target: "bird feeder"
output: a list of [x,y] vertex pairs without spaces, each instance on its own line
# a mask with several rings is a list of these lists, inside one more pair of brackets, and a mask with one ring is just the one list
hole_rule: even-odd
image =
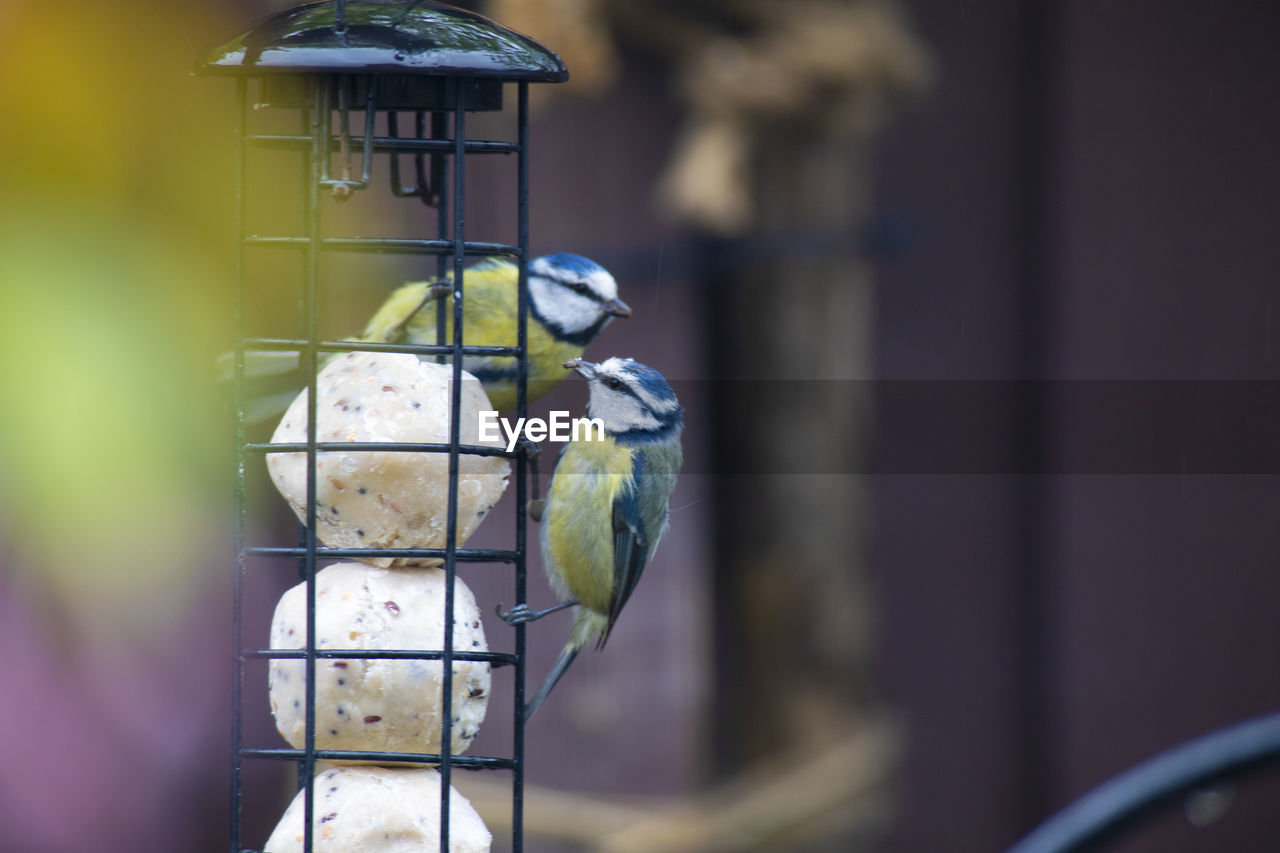
[[[444,574],[444,626],[455,624],[455,567],[463,562],[498,562],[512,566],[513,598],[525,603],[527,459],[523,447],[511,452],[463,444],[460,431],[463,355],[507,356],[519,363],[517,417],[525,416],[528,229],[528,84],[565,81],[568,73],[558,57],[539,43],[467,11],[422,0],[303,4],[260,21],[203,57],[197,72],[236,80],[238,110],[237,265],[238,342],[235,357],[237,421],[236,560],[234,595],[231,851],[249,850],[241,838],[245,770],[254,762],[285,759],[299,764],[300,850],[320,849],[317,762],[364,760],[394,766],[431,764],[439,769],[439,849],[451,848],[450,774],[454,767],[508,771],[512,780],[512,850],[522,850],[523,724],[525,647],[524,626],[515,627],[511,654],[458,649],[452,632],[444,629],[441,649],[334,650],[317,645],[317,562],[335,559],[428,558],[439,561]],[[330,353],[402,352],[452,363],[449,441],[365,447],[348,443],[341,449],[448,454],[447,539],[442,549],[327,548],[317,536],[317,457],[337,447],[317,438],[317,368]],[[317,747],[317,664],[345,660],[398,658],[442,662],[442,709],[439,754],[383,752],[374,756]],[[318,281],[333,259],[353,252],[434,256],[437,276],[453,275],[452,332],[446,336],[445,312],[440,310],[436,345],[348,342],[323,339]],[[453,662],[476,661],[515,668],[512,752],[507,756],[454,755]],[[246,352],[297,352],[308,387],[305,440],[285,445],[247,441],[244,371]],[[510,457],[515,467],[515,547],[509,550],[469,549],[457,541],[459,464],[468,454]],[[244,744],[246,662],[262,659],[299,661],[305,674],[305,737],[295,750]],[[296,651],[245,647],[246,574],[259,559],[296,559],[305,593],[298,605],[305,614],[305,640]],[[251,541],[246,499],[246,471],[272,453],[287,451],[306,456],[305,510],[297,547],[268,546]],[[514,348],[465,345],[463,261],[484,256],[512,257],[519,266],[519,305]],[[300,260],[299,334],[247,334],[244,307],[254,262],[263,253],[295,253]],[[503,156],[516,158],[515,241],[477,240],[467,229],[467,160]],[[256,157],[294,151],[302,179],[295,214],[274,216],[272,228],[249,228],[246,215],[261,191],[253,179]],[[406,237],[333,232],[337,208],[363,193],[403,199],[406,220],[434,221],[433,232]],[[502,110],[514,89],[516,138],[505,141],[468,138],[468,114]]]

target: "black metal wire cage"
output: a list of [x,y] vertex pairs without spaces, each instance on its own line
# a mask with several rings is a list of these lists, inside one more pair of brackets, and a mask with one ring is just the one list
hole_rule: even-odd
[[[234,593],[230,849],[235,853],[253,850],[241,840],[245,763],[266,760],[297,762],[299,786],[304,793],[303,851],[315,849],[316,762],[334,760],[434,764],[440,773],[440,850],[450,849],[450,780],[453,767],[509,771],[511,780],[511,850],[522,851],[525,626],[515,626],[511,653],[461,651],[448,629],[439,650],[377,650],[316,648],[316,575],[318,562],[335,559],[437,558],[445,571],[444,625],[454,625],[456,572],[459,562],[508,563],[516,604],[525,603],[527,479],[531,468],[525,451],[463,444],[460,438],[461,374],[464,355],[503,356],[518,363],[517,417],[525,416],[527,398],[528,84],[568,78],[560,59],[539,44],[469,12],[431,2],[334,2],[307,4],[269,17],[209,53],[199,66],[200,73],[233,75],[237,90],[237,345],[234,357],[236,410],[236,557]],[[386,451],[448,454],[447,535],[445,548],[338,548],[321,546],[316,535],[318,453],[340,449],[345,452]],[[317,369],[324,354],[358,351],[411,353],[452,363],[450,430],[447,444],[328,443],[317,440]],[[329,750],[316,748],[316,661],[337,658],[441,661],[443,683],[439,754]],[[439,311],[436,345],[380,344],[322,339],[318,282],[331,258],[353,252],[434,256],[437,277],[453,276],[452,339],[446,338],[446,311]],[[514,667],[512,749],[507,756],[452,755],[454,661],[483,661],[494,667]],[[285,444],[248,441],[245,366],[247,352],[298,352],[308,392],[306,441]],[[305,667],[305,743],[302,749],[248,747],[244,742],[246,664],[263,659],[298,659]],[[466,454],[508,457],[515,465],[514,548],[461,548],[457,540],[459,461]],[[297,560],[306,589],[307,638],[299,650],[245,648],[246,575],[260,559]],[[306,517],[296,547],[269,546],[250,542],[246,470],[278,451],[306,454]],[[515,347],[465,345],[463,267],[466,258],[506,255],[519,264]],[[301,254],[300,336],[248,335],[245,314],[250,248]],[[436,233],[430,238],[328,235],[322,225],[332,206],[380,184],[383,173],[392,195],[432,207]],[[302,167],[301,233],[250,233],[245,214],[255,189],[247,171],[258,151],[296,151]],[[516,158],[516,242],[483,242],[467,238],[467,159],[503,155]],[[494,141],[467,138],[467,114],[502,109],[505,90],[516,90],[516,140]],[[297,132],[263,132],[264,116],[283,113],[297,121]],[[361,113],[362,131],[353,132],[353,113]],[[413,129],[401,135],[401,119],[408,117]],[[411,161],[407,187],[401,159]]]

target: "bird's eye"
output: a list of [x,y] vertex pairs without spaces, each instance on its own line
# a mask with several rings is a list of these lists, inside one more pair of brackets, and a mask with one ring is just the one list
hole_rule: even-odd
[[612,376],[607,376],[602,380],[608,388],[615,390],[620,390],[623,386],[622,380]]
[[590,293],[590,288],[585,282],[576,282],[568,286],[576,293],[587,295],[586,294]]

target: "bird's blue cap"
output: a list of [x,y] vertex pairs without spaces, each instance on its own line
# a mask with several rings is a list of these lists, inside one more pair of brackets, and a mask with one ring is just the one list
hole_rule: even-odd
[[653,368],[633,360],[628,370],[637,378],[644,390],[659,399],[671,398],[675,396],[673,389],[663,375]]
[[550,255],[542,256],[544,260],[552,265],[566,270],[576,275],[584,277],[602,268],[596,263],[585,257],[570,253],[556,253]]

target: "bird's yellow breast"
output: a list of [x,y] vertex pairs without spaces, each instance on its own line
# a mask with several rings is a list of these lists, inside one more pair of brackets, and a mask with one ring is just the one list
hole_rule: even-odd
[[[527,325],[527,340],[529,352],[528,399],[533,401],[541,398],[563,380],[566,374],[563,364],[568,359],[582,357],[583,347],[555,339],[542,325],[531,318]],[[486,390],[495,409],[502,411],[515,410],[517,403],[515,381],[499,381],[486,383]],[[515,346],[514,331],[510,343],[501,345]],[[471,337],[464,326],[464,335],[470,343]]]
[[572,442],[557,465],[548,500],[542,530],[544,553],[554,564],[547,572],[561,595],[574,597],[585,607],[602,614],[609,613],[614,581],[614,537],[612,516],[614,501],[624,489],[634,488],[632,451],[605,435],[604,440]]

